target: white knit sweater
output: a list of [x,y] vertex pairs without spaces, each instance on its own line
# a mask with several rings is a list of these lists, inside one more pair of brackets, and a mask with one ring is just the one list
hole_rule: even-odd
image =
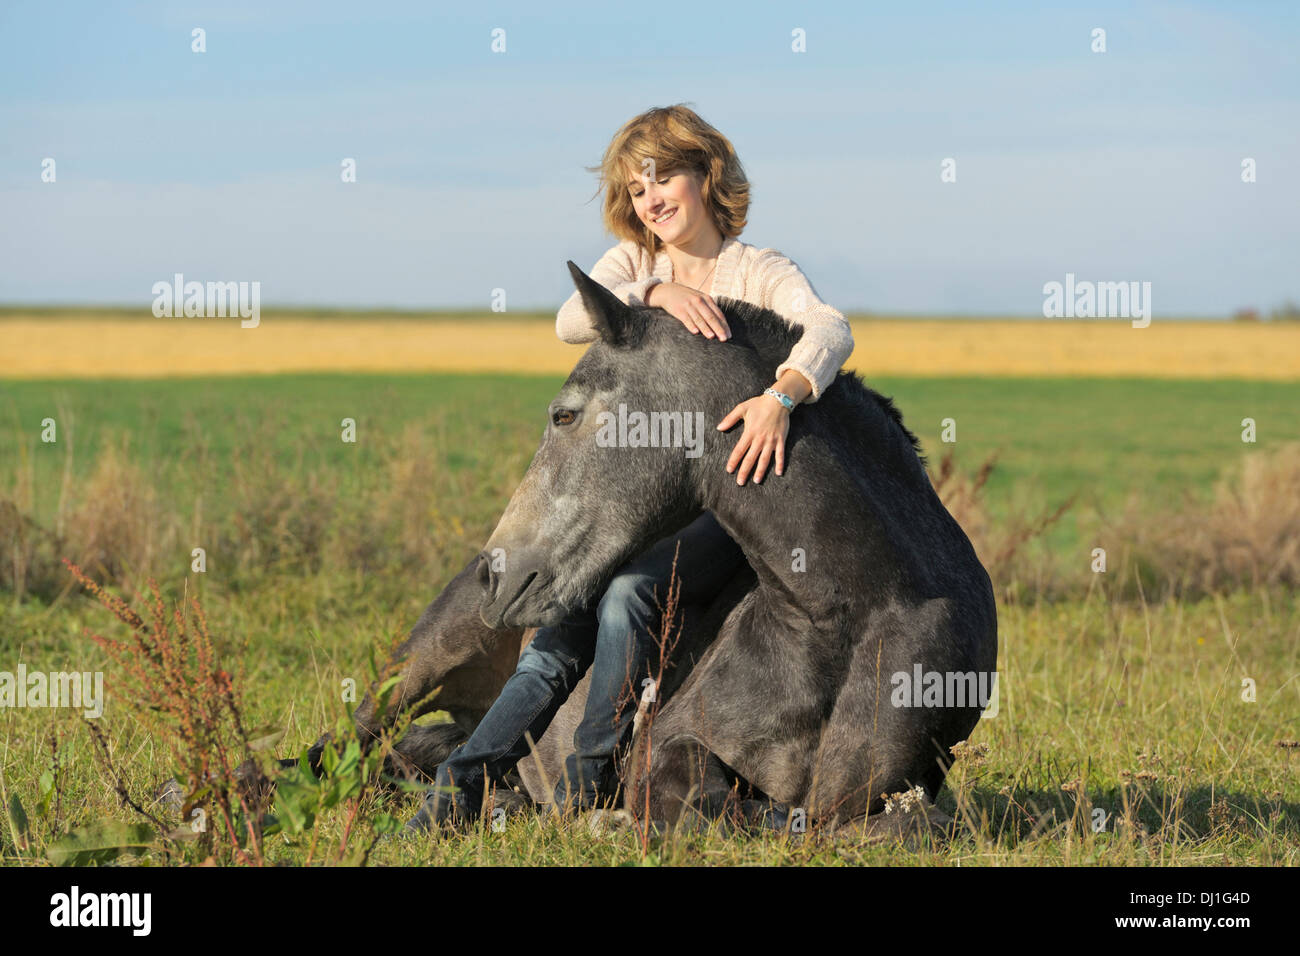
[[[812,393],[807,402],[817,401],[855,348],[850,328],[841,312],[822,302],[798,266],[773,248],[760,249],[729,237],[723,243],[709,289],[702,290],[715,298],[727,297],[763,306],[805,330],[786,360],[776,369],[777,378],[787,369],[797,370],[812,384]],[[644,306],[646,294],[652,285],[673,280],[673,266],[666,252],[661,250],[651,266],[644,251],[632,240],[625,240],[605,253],[588,274],[627,305]],[[597,333],[576,290],[558,311],[556,329],[560,339],[569,343],[587,343],[597,338]]]

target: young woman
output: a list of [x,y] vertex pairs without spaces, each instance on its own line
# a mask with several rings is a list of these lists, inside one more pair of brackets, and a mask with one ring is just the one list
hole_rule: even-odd
[[[723,430],[745,423],[726,467],[739,483],[761,482],[770,467],[782,475],[790,414],[799,403],[817,401],[853,350],[853,338],[843,315],[821,301],[797,265],[774,249],[758,249],[737,239],[747,220],[750,187],[730,141],[690,109],[680,105],[653,109],[634,118],[617,133],[598,168],[605,193],[603,224],[621,241],[596,263],[589,275],[631,306],[651,305],[705,338],[726,341],[731,331],[714,298],[727,297],[758,304],[802,327],[803,333],[768,390],[739,404],[718,423]],[[656,666],[659,607],[668,586],[675,556],[681,603],[704,601],[716,594],[744,560],[743,553],[707,511],[683,529],[659,542],[617,571],[597,605],[575,613],[559,625],[540,629],[521,655],[517,669],[472,735],[438,767],[436,786],[409,827],[418,831],[453,817],[472,819],[478,812],[485,787],[500,780],[529,751],[526,737],[539,738],[589,667],[592,675],[585,712],[554,798],[558,809],[591,807],[616,796],[615,754],[628,742],[641,684]],[[557,335],[566,342],[583,343],[598,337],[576,291],[557,314]]]

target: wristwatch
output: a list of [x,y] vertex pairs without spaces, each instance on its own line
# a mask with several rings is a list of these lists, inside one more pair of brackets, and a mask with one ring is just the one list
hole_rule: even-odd
[[794,411],[795,403],[791,397],[784,393],[771,388],[766,388],[763,394],[771,396],[775,398],[789,411]]

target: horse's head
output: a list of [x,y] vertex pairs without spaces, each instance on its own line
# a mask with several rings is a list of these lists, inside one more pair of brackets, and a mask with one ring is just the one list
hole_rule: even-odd
[[628,307],[569,261],[570,271],[599,335],[549,406],[543,440],[528,470],[480,556],[478,578],[486,588],[480,614],[488,626],[550,625],[594,599],[619,565],[661,537],[678,529],[702,510],[700,475],[706,466],[722,472],[722,460],[735,438],[716,431],[716,424],[738,402],[762,390],[766,374],[752,349],[695,336],[660,309]]

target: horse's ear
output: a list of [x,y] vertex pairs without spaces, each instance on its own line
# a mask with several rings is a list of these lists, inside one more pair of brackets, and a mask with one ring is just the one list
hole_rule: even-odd
[[567,264],[586,311],[591,318],[594,326],[603,341],[614,346],[621,346],[627,343],[632,330],[630,321],[632,310],[604,286],[592,279],[570,260]]

